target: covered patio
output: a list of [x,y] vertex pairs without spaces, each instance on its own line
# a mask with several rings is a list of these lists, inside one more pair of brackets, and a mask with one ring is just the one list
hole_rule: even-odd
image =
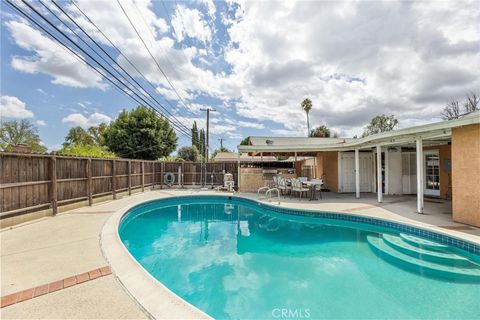
[[[391,131],[360,138],[294,138],[272,137],[250,137],[250,145],[238,145],[239,152],[255,156],[281,156],[285,157],[312,156],[314,163],[314,177],[321,177],[330,191],[338,193],[353,193],[357,199],[376,192],[376,203],[383,203],[385,195],[414,195],[416,202],[415,211],[421,214],[425,213],[425,196],[437,199],[452,200],[453,220],[480,227],[480,217],[477,211],[480,206],[480,196],[467,186],[467,181],[473,181],[471,175],[480,178],[479,168],[480,150],[479,144],[480,112],[477,111],[457,119]],[[296,174],[298,177],[302,163],[295,161]],[[468,199],[473,202],[474,208],[468,205]]]

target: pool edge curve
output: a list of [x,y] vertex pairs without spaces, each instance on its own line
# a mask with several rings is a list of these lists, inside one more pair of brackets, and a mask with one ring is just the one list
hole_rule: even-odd
[[[224,194],[220,195],[210,194],[197,194],[193,195],[179,195],[157,196],[150,200],[138,200],[116,211],[107,219],[100,233],[100,245],[102,253],[110,266],[113,274],[125,290],[148,316],[155,319],[213,319],[208,314],[194,306],[177,295],[148,272],[140,264],[130,253],[121,240],[119,234],[119,227],[123,219],[133,209],[147,203],[175,198],[204,197],[229,197],[258,203],[259,205],[274,209],[280,213],[291,212],[318,214],[323,213],[335,215],[339,217],[353,217],[353,221],[358,218],[363,221],[374,220],[393,225],[399,225],[453,239],[453,240],[472,245],[477,250],[480,246],[480,242],[473,241],[449,230],[442,230],[435,226],[424,223],[412,221],[412,223],[383,217],[352,213],[301,209],[277,206],[240,195]],[[309,216],[302,214],[293,214],[303,216]]]

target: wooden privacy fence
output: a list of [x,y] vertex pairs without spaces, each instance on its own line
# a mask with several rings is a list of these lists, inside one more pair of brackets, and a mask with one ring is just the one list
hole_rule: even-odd
[[114,200],[120,192],[131,194],[133,190],[145,189],[156,185],[160,188],[167,187],[164,177],[166,173],[172,173],[174,177],[174,187],[196,186],[214,187],[223,184],[224,173],[228,172],[234,174],[235,185],[238,186],[238,163],[226,162],[201,163],[197,162],[170,162],[124,159],[113,159],[27,154],[6,153],[0,152],[0,219],[32,211],[51,208],[54,214],[57,214],[58,206],[80,201],[88,201],[90,206],[95,198],[111,195]]

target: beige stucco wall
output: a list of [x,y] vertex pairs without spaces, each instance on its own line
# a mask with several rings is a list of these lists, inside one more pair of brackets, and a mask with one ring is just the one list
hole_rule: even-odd
[[479,186],[480,178],[480,125],[476,124],[452,129],[452,192],[453,220],[459,222],[480,227],[480,190]]

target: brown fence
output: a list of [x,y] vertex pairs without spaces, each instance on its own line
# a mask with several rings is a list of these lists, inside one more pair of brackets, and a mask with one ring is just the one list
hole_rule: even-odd
[[112,159],[26,154],[0,153],[0,218],[8,217],[26,212],[50,208],[56,215],[58,206],[79,201],[88,201],[91,206],[94,198],[110,195],[116,200],[117,193],[126,192],[130,195],[133,190],[144,189],[156,185],[160,188],[166,187],[164,177],[166,173],[172,173],[174,177],[173,186],[179,187],[192,186],[204,186],[211,187],[222,185],[224,173],[228,172],[233,174],[237,186],[237,163],[225,162],[204,163],[194,162],[170,162],[118,159]]

